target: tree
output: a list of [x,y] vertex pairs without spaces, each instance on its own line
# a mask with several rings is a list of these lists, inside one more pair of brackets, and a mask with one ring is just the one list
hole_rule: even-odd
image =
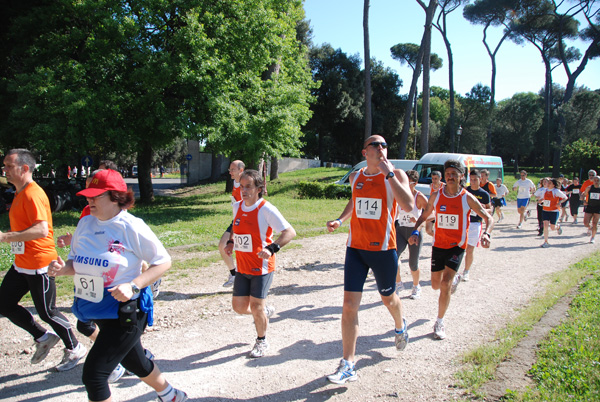
[[363,20],[364,44],[365,84],[364,88],[365,94],[365,131],[364,136],[365,140],[372,135],[372,124],[371,79],[370,41],[369,38],[369,14],[370,0],[364,0]]
[[455,152],[454,136],[456,131],[455,120],[455,99],[453,73],[453,56],[450,42],[448,36],[447,16],[469,0],[440,0],[440,11],[437,20],[433,25],[440,33],[442,35],[447,52],[448,58],[449,80],[449,86],[450,96],[449,100],[450,112],[450,117],[449,126],[451,141],[451,150]]
[[426,18],[426,22],[423,35],[422,46],[424,49],[422,60],[423,70],[423,101],[422,124],[420,147],[421,155],[429,152],[429,122],[430,73],[431,36],[433,16],[435,14],[435,10],[438,4],[438,0],[430,0],[429,6],[425,8],[425,4],[420,0],[416,0],[426,12],[427,17],[432,12],[432,19]]
[[595,141],[588,141],[590,140],[580,138],[564,147],[564,168],[568,171],[576,173],[585,172],[590,169],[596,169],[600,164],[600,145]]
[[[417,123],[417,111],[416,109],[417,95],[416,91],[418,79],[421,71],[422,59],[421,49],[419,45],[408,43],[399,43],[390,48],[392,58],[399,61],[401,65],[407,64],[413,71],[413,78],[407,100],[407,107],[405,111],[403,120],[404,122],[401,135],[400,151],[399,156],[400,159],[405,159],[406,153],[406,146],[410,124],[412,111],[414,110],[414,122],[413,126],[416,131]],[[430,56],[430,68],[436,70],[442,67],[443,61],[437,54],[433,53]]]

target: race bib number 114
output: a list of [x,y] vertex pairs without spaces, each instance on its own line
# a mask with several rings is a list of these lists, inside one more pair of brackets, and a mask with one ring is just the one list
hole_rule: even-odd
[[355,210],[358,218],[367,219],[379,220],[381,217],[381,211],[382,201],[381,199],[357,197],[355,203]]

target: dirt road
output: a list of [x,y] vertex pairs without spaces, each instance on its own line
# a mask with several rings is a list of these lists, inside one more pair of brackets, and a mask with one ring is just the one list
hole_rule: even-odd
[[[164,279],[156,310],[157,323],[143,338],[143,344],[155,353],[157,363],[173,385],[186,391],[192,401],[297,401],[448,401],[460,397],[461,391],[454,387],[453,373],[459,368],[458,359],[462,353],[491,339],[496,329],[505,325],[544,285],[545,278],[598,249],[598,244],[589,244],[582,225],[564,224],[564,235],[551,234],[551,248],[541,250],[534,220],[528,221],[520,231],[516,229],[517,214],[513,207],[506,211],[507,218],[494,229],[491,250],[477,249],[470,282],[461,284],[452,299],[446,319],[447,340],[439,341],[432,340],[432,327],[436,316],[438,293],[430,288],[430,238],[426,238],[421,263],[423,293],[419,300],[408,300],[409,288],[402,291],[402,297],[411,340],[405,352],[396,352],[393,340],[393,321],[381,303],[372,276],[366,284],[359,317],[361,326],[357,349],[359,381],[342,386],[328,383],[324,376],[336,368],[342,352],[340,322],[343,288],[343,265],[346,234],[333,234],[292,242],[297,245],[278,254],[278,269],[268,301],[277,308],[267,333],[271,347],[266,357],[252,360],[245,357],[254,343],[255,333],[251,317],[235,315],[230,308],[231,292],[220,286],[225,279],[225,267],[220,264],[190,272],[174,274]],[[81,365],[69,372],[59,374],[51,369],[63,356],[58,345],[41,365],[33,366],[29,363],[33,349],[31,337],[2,317],[0,323],[0,401],[85,401],[87,396],[81,381]],[[136,378],[129,376],[112,385],[114,401],[140,401],[156,400],[155,393]],[[402,255],[403,280],[410,280],[406,255]],[[63,300],[64,311],[68,312],[69,300]]]

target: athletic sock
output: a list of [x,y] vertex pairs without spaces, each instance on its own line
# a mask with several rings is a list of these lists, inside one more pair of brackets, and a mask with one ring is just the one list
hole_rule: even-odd
[[395,332],[398,334],[401,334],[406,331],[406,326],[403,322],[403,326],[402,329],[399,329],[395,328]]
[[172,400],[175,396],[175,390],[169,383],[165,389],[166,390],[160,391],[162,392],[157,392],[158,395],[162,401],[168,401]]
[[34,340],[39,343],[43,342],[47,340],[49,336],[49,332],[45,332],[40,338]]
[[437,318],[436,322],[439,324],[443,324],[443,318]]
[[266,336],[262,336],[264,337],[257,337],[257,340],[265,340],[266,338]]
[[231,276],[235,276],[236,272],[235,269],[231,269],[233,270],[230,270],[230,274]]

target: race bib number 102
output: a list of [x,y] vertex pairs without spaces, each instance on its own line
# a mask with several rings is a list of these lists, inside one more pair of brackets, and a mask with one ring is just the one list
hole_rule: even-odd
[[242,252],[252,252],[253,249],[252,244],[252,236],[248,234],[234,234],[234,250]]
[[374,198],[365,198],[357,197],[355,203],[355,210],[358,218],[367,219],[379,220],[381,218],[381,214],[382,200]]

